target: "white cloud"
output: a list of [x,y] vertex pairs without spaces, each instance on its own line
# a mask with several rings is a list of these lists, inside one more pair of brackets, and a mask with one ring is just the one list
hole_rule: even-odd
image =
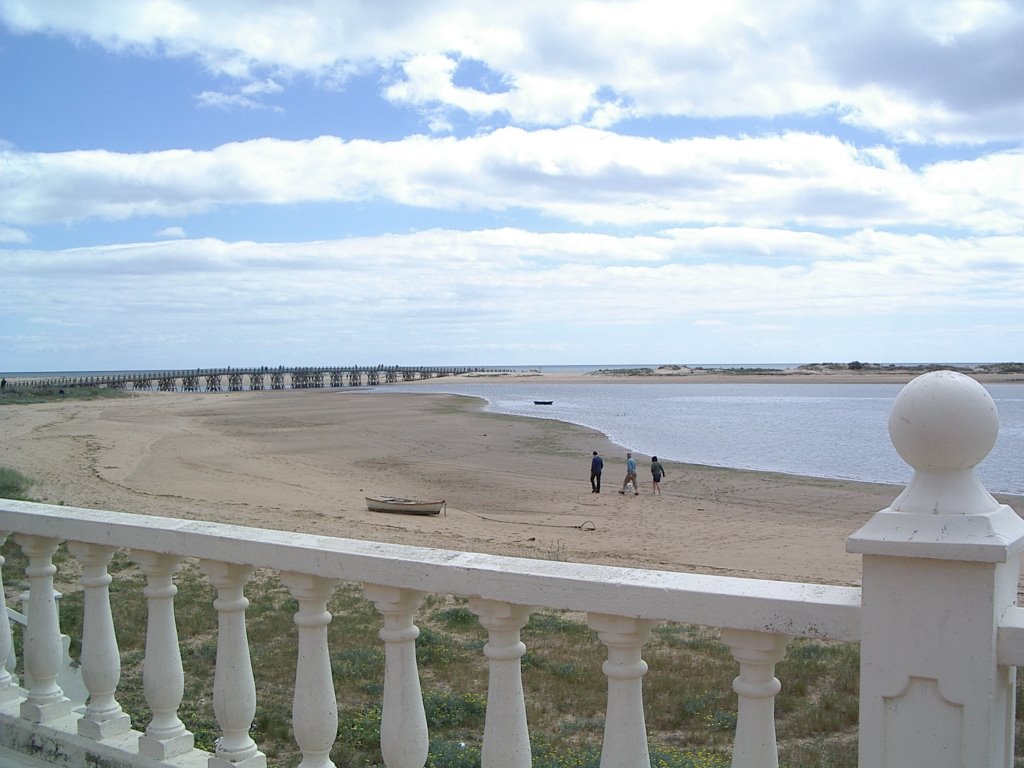
[[[1,252],[6,271],[14,280],[45,275],[57,280],[115,283],[160,275],[149,290],[162,295],[169,284],[196,285],[200,301],[204,291],[268,302],[269,306],[304,304],[311,298],[344,304],[374,296],[385,307],[409,306],[417,312],[445,306],[442,316],[451,317],[455,306],[468,315],[516,313],[500,297],[563,320],[570,311],[560,296],[591,306],[602,306],[608,320],[635,311],[635,292],[657,280],[659,290],[645,295],[645,302],[670,316],[700,315],[707,310],[722,310],[722,296],[728,296],[728,311],[784,314],[860,301],[863,308],[884,309],[896,296],[904,308],[942,295],[951,308],[983,297],[995,309],[1017,304],[1024,289],[1024,237],[945,238],[864,231],[837,237],[795,232],[714,228],[676,231],[660,236],[617,236],[582,233],[540,234],[517,229],[470,231],[444,230],[320,242],[276,244],[201,239],[48,251],[23,249]],[[456,295],[470,303],[450,305]]]
[[[359,71],[401,72],[400,79],[386,87],[389,98],[419,107],[439,126],[449,125],[437,110],[457,110],[478,117],[500,112],[519,125],[562,125],[578,121],[606,127],[620,116],[767,117],[834,112],[852,123],[910,141],[957,142],[1020,141],[1024,122],[1024,45],[1024,8],[1011,0],[915,0],[900,3],[854,2],[831,4],[745,0],[713,3],[624,0],[617,2],[461,2],[344,4],[320,0],[299,5],[281,0],[253,3],[240,1],[154,0],[112,5],[101,0],[43,4],[24,0],[0,0],[0,17],[15,30],[51,32],[95,41],[111,50],[196,57],[213,73],[234,77],[244,85],[239,93],[208,90],[202,103],[258,104],[249,89],[300,73],[332,85]],[[464,57],[479,61],[509,86],[500,93],[454,85],[455,61]]]
[[[403,349],[445,352],[492,349],[497,356],[537,337],[558,360],[581,334],[597,332],[614,350],[650,324],[671,336],[707,338],[774,328],[773,347],[795,345],[802,336],[871,325],[913,328],[913,317],[942,313],[968,319],[974,312],[1003,329],[986,337],[985,344],[1006,343],[1019,323],[1019,297],[1024,294],[1024,237],[946,239],[863,231],[839,237],[790,232],[716,228],[674,231],[670,235],[619,237],[581,233],[542,234],[513,229],[470,231],[443,230],[312,243],[272,244],[205,239],[50,251],[25,249],[0,251],[5,270],[5,304],[33,307],[22,325],[25,339],[60,350],[78,338],[51,326],[73,305],[84,337],[113,326],[127,329],[118,337],[121,353],[165,336],[168,322],[188,344],[232,356],[221,361],[266,361],[266,329],[274,328],[271,362],[339,360],[409,359],[410,352],[389,354],[379,340],[392,340]],[[962,318],[954,335],[968,339],[973,324]],[[42,295],[33,287],[44,278],[49,289]]]
[[27,233],[23,230],[7,226],[0,224],[0,242],[17,243],[28,243],[30,239]]
[[187,235],[186,231],[181,226],[171,226],[161,229],[154,233],[157,238],[164,239],[178,239],[185,238]]
[[0,149],[0,220],[16,226],[147,216],[181,217],[232,205],[386,201],[399,205],[448,210],[534,210],[552,218],[584,224],[604,223],[617,226],[737,224],[763,227],[838,228],[909,226],[1000,233],[1020,233],[1024,220],[1024,151],[1006,151],[971,160],[936,163],[915,173],[886,148],[861,149],[829,137],[799,133],[753,138],[701,138],[666,142],[578,127],[530,132],[509,128],[469,139],[414,137],[394,142],[346,141],[328,136],[306,141],[264,139],[223,145],[209,151],[175,150],[130,155],[96,150],[45,154]]

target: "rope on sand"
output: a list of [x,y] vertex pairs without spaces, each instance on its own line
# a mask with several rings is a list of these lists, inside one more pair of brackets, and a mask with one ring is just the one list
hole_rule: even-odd
[[541,523],[531,523],[519,521],[503,520],[484,516],[469,510],[461,510],[480,519],[495,522],[520,525],[527,525],[549,527],[575,529],[587,532],[596,531],[596,526],[592,521],[587,520],[580,524],[576,525]]

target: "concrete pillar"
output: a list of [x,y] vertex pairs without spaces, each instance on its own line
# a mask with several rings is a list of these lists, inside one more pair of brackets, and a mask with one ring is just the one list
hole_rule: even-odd
[[80,582],[84,591],[84,616],[81,661],[82,675],[89,694],[87,709],[78,723],[79,735],[96,740],[106,739],[126,733],[131,729],[130,717],[124,712],[115,697],[121,674],[120,657],[111,610],[108,588],[113,579],[108,572],[108,566],[115,551],[114,547],[78,542],[69,542],[68,551],[81,563],[82,571]]
[[733,688],[738,696],[737,724],[731,768],[778,768],[778,760],[774,713],[775,698],[781,690],[781,683],[774,675],[775,665],[783,659],[789,638],[784,635],[748,630],[723,629],[721,633],[722,641],[729,646],[732,656],[740,665],[740,675],[733,680]]
[[521,671],[521,660],[527,648],[520,638],[520,632],[529,619],[530,607],[473,596],[469,601],[469,609],[478,616],[483,627],[488,630],[488,641],[483,650],[489,661],[488,694],[481,764],[482,768],[529,768],[532,764],[531,749]]
[[299,604],[299,609],[293,618],[298,630],[298,648],[292,716],[292,723],[295,739],[303,755],[301,768],[333,768],[334,764],[330,759],[330,752],[337,737],[338,725],[337,697],[334,687],[328,641],[328,627],[332,619],[327,603],[337,584],[336,580],[291,572],[281,573],[281,579]]
[[998,415],[989,393],[972,378],[950,371],[936,371],[914,379],[899,394],[890,413],[889,430],[895,448],[915,472],[910,483],[888,508],[877,513],[863,528],[848,539],[847,551],[863,555],[859,766],[866,768],[990,768],[1012,765],[1015,669],[996,665],[996,636],[1000,617],[1016,600],[1020,553],[1024,544],[1024,523],[1010,507],[998,503],[979,483],[973,470],[993,447],[998,431]]
[[655,621],[589,612],[587,617],[588,625],[598,633],[598,637],[608,650],[608,659],[601,665],[608,682],[607,708],[600,768],[635,768],[650,766],[650,761],[643,704],[642,680],[649,667],[641,656],[642,645],[649,639]]
[[144,733],[139,737],[138,748],[140,754],[160,760],[165,760],[191,751],[194,745],[194,735],[185,728],[177,713],[184,693],[184,679],[174,611],[174,598],[178,591],[173,582],[173,576],[180,564],[179,556],[138,550],[134,550],[131,556],[146,577],[144,592],[148,607],[146,647],[143,674],[144,695],[152,713],[152,718]]
[[218,613],[218,637],[214,689],[214,712],[222,733],[216,744],[215,756],[209,759],[209,768],[266,768],[266,758],[249,735],[257,705],[255,684],[247,638],[245,615],[249,602],[242,592],[253,570],[251,566],[202,559],[200,566],[218,592],[214,605]]
[[[6,559],[0,556],[0,703],[17,698],[20,694],[16,679],[7,668],[9,660],[13,657],[13,642],[7,610],[5,593],[3,585],[2,568]],[[0,531],[0,546],[4,543],[9,535],[9,532]]]
[[429,740],[415,651],[415,641],[420,631],[413,621],[414,616],[425,595],[421,591],[368,584],[364,584],[364,594],[374,605],[383,618],[384,625],[379,634],[385,645],[385,671],[381,726],[381,751],[387,768],[422,768],[428,756]]
[[36,723],[45,723],[67,715],[71,710],[71,702],[64,695],[57,681],[62,661],[62,649],[53,579],[56,569],[52,559],[61,539],[22,534],[17,534],[14,538],[30,561],[25,573],[30,582],[28,621],[24,637],[24,661],[27,677],[32,681],[27,699],[21,703],[21,717]]

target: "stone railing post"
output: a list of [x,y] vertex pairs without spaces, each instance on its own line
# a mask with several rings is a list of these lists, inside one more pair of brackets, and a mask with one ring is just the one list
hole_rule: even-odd
[[[6,559],[0,555],[0,704],[18,697],[20,693],[16,679],[7,668],[8,660],[13,656],[13,643],[9,617],[8,617],[2,571]],[[0,547],[6,542],[9,532],[0,531]]]
[[365,584],[364,595],[375,604],[385,623],[379,634],[385,645],[385,672],[381,727],[381,751],[387,768],[422,768],[428,755],[429,740],[415,651],[415,641],[420,632],[413,622],[414,613],[423,601],[423,593],[413,590]]
[[121,670],[119,653],[109,598],[109,585],[112,580],[107,569],[116,548],[79,542],[69,542],[68,551],[81,563],[82,571],[80,582],[84,590],[84,615],[81,660],[83,678],[89,694],[86,712],[78,722],[79,735],[96,740],[107,738],[127,732],[131,727],[130,719],[115,698]]
[[300,606],[293,619],[298,631],[297,662],[292,714],[292,724],[296,742],[304,756],[299,768],[334,768],[329,756],[338,733],[338,712],[328,645],[328,627],[332,619],[326,605],[337,584],[336,580],[297,573],[284,572],[280,577]]
[[489,639],[483,650],[489,661],[488,693],[481,764],[482,768],[531,768],[532,758],[521,671],[521,659],[527,650],[520,638],[520,632],[529,619],[530,607],[476,597],[470,597],[469,609],[478,616],[481,624],[489,632]]
[[63,656],[53,579],[56,569],[52,560],[61,539],[19,534],[14,538],[30,561],[25,573],[30,583],[28,619],[24,637],[24,660],[26,675],[32,682],[27,699],[21,703],[21,717],[37,723],[45,723],[68,714],[73,706],[57,683]]
[[147,629],[143,676],[144,697],[152,712],[152,718],[144,733],[139,738],[138,748],[141,755],[164,760],[192,751],[194,744],[193,734],[187,730],[177,714],[184,693],[184,678],[174,612],[174,597],[178,593],[172,577],[181,562],[178,556],[135,550],[131,556],[146,577],[147,583],[143,591],[147,601]]
[[737,724],[731,768],[778,768],[778,758],[774,714],[774,699],[781,689],[781,683],[774,675],[775,665],[784,658],[788,638],[783,635],[754,631],[723,629],[721,633],[722,641],[729,646],[733,657],[740,665],[740,675],[733,680],[733,688],[738,696]]
[[863,554],[859,764],[864,768],[934,768],[1011,766],[1013,758],[1015,669],[997,665],[996,636],[1000,617],[1016,600],[1020,555],[1024,542],[1024,523],[1010,507],[1000,504],[978,483],[973,469],[993,447],[998,433],[998,415],[989,393],[972,378],[949,371],[938,371],[915,378],[899,394],[889,416],[889,431],[895,448],[915,472],[908,487],[848,540],[847,551]]
[[602,668],[608,680],[608,694],[601,762],[601,768],[637,768],[650,765],[650,759],[643,705],[642,680],[649,666],[641,657],[642,645],[649,639],[653,621],[613,615],[590,613],[587,617],[588,625],[597,632],[600,640],[608,649],[608,657]]
[[243,594],[244,586],[253,570],[251,566],[204,560],[199,565],[219,594],[213,604],[218,613],[218,635],[216,665],[214,680],[214,712],[222,733],[216,742],[215,755],[209,762],[209,768],[266,768],[266,758],[248,734],[256,712],[256,690],[247,637],[245,611],[249,603]]

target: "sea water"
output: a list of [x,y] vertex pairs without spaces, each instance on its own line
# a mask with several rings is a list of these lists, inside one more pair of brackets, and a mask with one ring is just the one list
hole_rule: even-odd
[[[593,428],[616,443],[645,456],[657,455],[660,459],[715,466],[871,482],[906,484],[913,473],[894,450],[888,435],[888,415],[902,384],[742,382],[730,383],[548,382],[539,377],[537,381],[483,382],[448,379],[388,386],[381,391],[443,392],[484,398],[488,412],[554,419]],[[1024,495],[1024,384],[986,384],[1000,417],[1000,432],[994,449],[976,470],[980,481],[992,492]],[[552,400],[552,405],[535,405],[533,400]]]

